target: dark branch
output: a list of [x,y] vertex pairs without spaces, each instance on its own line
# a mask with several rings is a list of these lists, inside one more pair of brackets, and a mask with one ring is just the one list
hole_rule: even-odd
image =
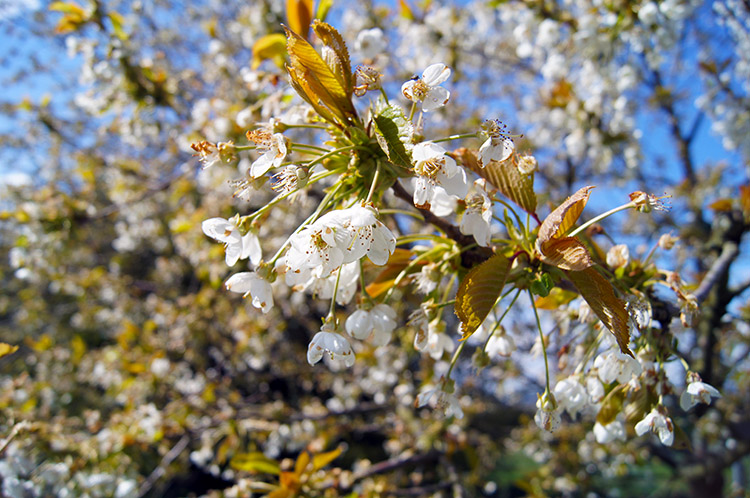
[[[434,226],[440,230],[448,237],[456,242],[462,247],[477,246],[473,237],[465,235],[460,232],[459,228],[440,217],[425,209],[421,209],[420,212],[426,222]],[[462,265],[467,268],[471,268],[484,261],[490,258],[493,254],[491,248],[479,247],[474,247],[463,252],[461,256]],[[395,182],[392,187],[395,195],[409,204],[413,206],[413,201],[412,197],[399,182]]]

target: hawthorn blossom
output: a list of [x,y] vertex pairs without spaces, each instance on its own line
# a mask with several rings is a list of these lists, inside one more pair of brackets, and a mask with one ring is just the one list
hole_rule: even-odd
[[599,422],[595,423],[593,430],[596,440],[600,444],[608,444],[616,440],[626,441],[626,431],[624,423],[619,420],[614,420],[604,426]]
[[682,394],[680,398],[680,405],[683,410],[687,411],[697,404],[699,403],[710,404],[712,397],[718,398],[722,396],[717,389],[710,385],[699,380],[694,381],[689,383],[686,389]]
[[415,403],[417,408],[421,408],[429,403],[433,408],[443,410],[446,416],[454,416],[459,419],[463,418],[464,414],[459,402],[455,394],[446,392],[442,383],[438,386],[427,385],[418,395]]
[[553,432],[558,429],[561,423],[560,409],[554,396],[549,391],[545,391],[545,393],[541,396],[538,395],[538,399],[536,405],[537,411],[534,417],[534,420],[538,427],[548,432]]
[[485,183],[485,179],[479,179],[474,181],[474,192],[469,194],[465,200],[467,208],[462,217],[460,225],[461,234],[473,236],[478,245],[485,247],[489,247],[491,238],[490,235],[490,225],[492,218],[492,203],[484,187]]
[[639,376],[642,371],[642,366],[637,360],[619,351],[611,351],[608,353],[601,353],[595,360],[594,367],[598,369],[598,376],[605,385],[616,381],[621,384],[629,382],[633,376]]
[[519,157],[517,169],[524,175],[529,175],[537,171],[538,167],[538,163],[535,157],[531,155],[526,155]]
[[468,191],[466,175],[463,169],[456,164],[455,160],[446,154],[447,151],[437,144],[430,142],[423,142],[414,146],[412,153],[414,164],[414,172],[416,176],[414,194],[413,198],[415,206],[424,209],[429,209],[435,198],[437,189],[441,187],[450,195],[455,195],[461,198],[465,197]]
[[306,185],[308,179],[308,175],[306,170],[295,165],[290,165],[285,167],[278,173],[272,177],[272,183],[271,188],[280,195],[288,194],[302,188]]
[[351,315],[347,319],[345,323],[345,329],[352,337],[362,340],[366,339],[373,333],[373,344],[379,346],[387,344],[390,340],[393,330],[397,327],[396,316],[396,312],[389,306],[385,304],[378,304],[368,311],[363,309],[358,309]]
[[417,292],[425,295],[429,294],[437,288],[441,275],[436,264],[432,263],[429,263],[421,267],[421,271],[413,276],[413,280],[417,287]]
[[364,60],[370,60],[374,59],[379,55],[385,52],[387,45],[383,31],[379,28],[374,28],[370,29],[365,29],[359,32],[355,41],[354,48]]
[[566,410],[572,417],[576,417],[579,411],[584,408],[588,401],[588,396],[585,388],[579,381],[572,377],[569,377],[557,383],[553,390],[556,399],[561,410]]
[[486,352],[489,356],[493,356],[497,355],[502,356],[510,356],[511,354],[516,348],[514,340],[508,334],[493,334],[487,342]]
[[421,78],[412,79],[403,84],[401,90],[404,96],[408,99],[414,102],[422,102],[422,111],[427,112],[437,109],[445,105],[449,99],[450,95],[449,91],[439,86],[449,78],[452,70],[440,62],[427,67],[422,74]]
[[658,244],[659,247],[664,250],[671,250],[674,246],[679,240],[679,237],[674,236],[670,233],[668,234],[662,234],[659,239]]
[[667,446],[672,446],[674,439],[674,426],[670,418],[661,413],[656,406],[654,409],[635,425],[635,432],[639,437],[649,431],[653,432],[658,435],[662,443]]
[[346,367],[351,367],[355,361],[355,356],[347,339],[335,331],[336,327],[330,322],[326,322],[318,333],[316,333],[309,345],[307,355],[307,360],[310,365],[314,365],[321,360],[324,354],[328,354],[331,360],[336,361],[343,361]]
[[286,256],[286,266],[297,274],[306,269],[315,269],[313,276],[320,278],[327,277],[343,264],[356,261],[366,255],[375,265],[384,265],[395,250],[396,240],[392,232],[376,218],[375,210],[362,206],[355,206],[351,208],[333,211],[327,213],[290,238],[290,248]]
[[607,253],[606,258],[607,265],[613,268],[617,268],[626,266],[629,263],[630,259],[629,249],[627,245],[622,244],[618,244],[609,249]]
[[256,143],[257,150],[264,152],[257,160],[253,162],[250,168],[249,173],[253,179],[261,177],[269,170],[280,166],[288,152],[288,139],[281,133],[272,133],[264,129],[259,129],[247,133],[247,138]]
[[514,144],[507,132],[507,126],[501,125],[499,121],[488,120],[484,122],[482,126],[484,133],[489,138],[480,146],[479,153],[480,166],[484,167],[492,161],[496,161],[501,162],[507,160],[512,154],[515,148]]
[[222,160],[222,154],[231,156],[230,149],[233,149],[234,145],[232,141],[226,142],[221,142],[217,144],[206,141],[202,141],[197,143],[192,143],[191,147],[196,153],[195,155],[199,157],[203,169],[207,169]]
[[586,390],[589,397],[591,403],[597,403],[603,399],[605,395],[605,391],[604,387],[602,383],[597,377],[593,376],[588,376],[586,379]]
[[208,236],[220,242],[224,243],[226,248],[225,261],[228,266],[233,266],[238,260],[249,258],[253,265],[258,265],[262,257],[262,253],[258,237],[254,233],[250,232],[242,236],[236,223],[227,219],[218,217],[203,221],[202,226],[203,232]]
[[369,91],[378,90],[382,88],[381,73],[375,68],[371,66],[358,66],[355,71],[354,75],[355,79],[354,94],[359,97],[363,96]]
[[252,305],[256,308],[260,309],[264,313],[268,313],[273,305],[273,298],[271,286],[269,282],[254,272],[241,272],[231,276],[224,284],[229,291],[243,294],[243,298],[250,296]]

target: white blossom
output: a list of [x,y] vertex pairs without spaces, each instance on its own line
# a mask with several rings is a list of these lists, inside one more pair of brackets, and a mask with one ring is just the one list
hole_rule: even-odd
[[241,272],[231,276],[225,284],[226,288],[232,292],[243,294],[243,298],[250,296],[252,305],[256,308],[260,309],[264,313],[268,313],[273,305],[273,298],[271,286],[269,282],[254,272]]
[[206,220],[202,223],[202,230],[208,236],[220,242],[224,243],[226,248],[225,261],[228,266],[233,266],[238,260],[249,258],[253,265],[258,265],[262,257],[262,252],[258,238],[253,232],[249,232],[244,236],[241,235],[238,227],[233,221],[217,217]]
[[506,356],[510,356],[511,354],[516,348],[514,340],[508,334],[495,334],[487,341],[486,352],[490,357],[495,355]]
[[607,252],[606,259],[607,264],[612,268],[617,268],[625,266],[629,263],[630,259],[629,250],[628,246],[623,244],[619,244],[614,246]]
[[383,31],[379,28],[373,28],[371,29],[366,29],[359,32],[354,45],[355,49],[363,59],[370,60],[374,59],[379,55],[386,51],[387,45]]
[[420,272],[414,275],[414,281],[417,286],[417,292],[427,295],[437,288],[441,276],[437,269],[437,265],[433,263],[429,263],[421,267]]
[[376,265],[384,265],[395,250],[396,240],[394,235],[383,223],[378,220],[373,209],[361,206],[329,212],[290,238],[290,248],[286,256],[287,267],[297,273],[305,269],[314,269],[313,276],[324,279],[343,264],[356,261],[365,255]]
[[442,386],[435,386],[427,385],[417,396],[416,405],[419,409],[429,403],[433,408],[443,410],[446,416],[454,416],[459,419],[463,418],[464,414],[459,402],[454,393],[447,393]]
[[272,133],[261,129],[248,133],[248,138],[256,143],[257,147],[256,151],[263,151],[262,155],[252,163],[249,173],[252,178],[258,178],[262,176],[269,170],[280,166],[288,152],[288,140],[282,133]]
[[451,93],[439,85],[447,80],[451,74],[451,69],[444,64],[440,63],[436,63],[427,67],[420,78],[409,80],[402,85],[402,93],[408,99],[414,102],[422,102],[422,110],[426,112],[437,109],[445,105],[449,99]]
[[674,428],[671,419],[663,414],[655,407],[646,417],[635,425],[635,431],[638,436],[641,436],[649,431],[653,432],[658,435],[662,443],[667,446],[671,446],[674,440]]
[[412,156],[414,161],[415,187],[413,199],[416,206],[422,208],[429,208],[434,201],[437,188],[441,187],[449,194],[464,198],[468,191],[468,185],[466,175],[463,169],[457,165],[454,159],[446,155],[447,151],[437,144],[430,142],[423,142],[414,146]]
[[482,125],[482,134],[488,137],[486,141],[480,146],[479,153],[479,162],[482,167],[486,166],[492,161],[505,161],[511,156],[515,148],[515,146],[507,131],[507,126],[496,120],[487,120]]
[[594,367],[598,369],[598,376],[605,385],[615,381],[621,384],[629,382],[632,376],[638,376],[642,371],[642,366],[637,360],[629,356],[618,351],[611,351],[608,353],[601,353],[595,360]]
[[560,410],[553,395],[547,391],[541,396],[539,396],[536,404],[537,409],[534,420],[538,427],[548,432],[553,432],[558,429],[561,423],[561,419]]
[[698,403],[710,404],[712,397],[718,398],[722,396],[717,389],[710,385],[701,381],[694,381],[689,383],[686,389],[682,394],[680,398],[680,405],[683,410],[687,411]]
[[395,311],[389,306],[385,304],[378,304],[368,311],[363,309],[358,309],[351,315],[347,319],[345,323],[345,330],[353,337],[362,340],[366,339],[373,333],[373,343],[377,346],[388,344],[391,334],[397,325]]
[[598,422],[595,423],[593,430],[597,442],[601,444],[608,444],[616,440],[626,441],[626,431],[624,423],[619,420],[614,420],[607,424],[605,426]]
[[572,417],[576,417],[577,413],[588,403],[588,396],[585,388],[577,379],[570,377],[557,383],[553,390],[556,399],[561,410],[566,410]]
[[350,345],[346,338],[335,331],[335,326],[330,322],[326,322],[318,333],[316,333],[309,345],[307,355],[307,360],[310,365],[314,365],[321,360],[324,354],[328,354],[332,361],[342,361],[347,367],[351,367],[355,361],[355,357]]
[[479,179],[474,181],[474,191],[467,196],[465,201],[467,206],[460,223],[460,230],[462,234],[473,236],[478,245],[485,247],[489,247],[491,239],[490,230],[492,215],[492,203],[484,187],[485,183],[485,179]]

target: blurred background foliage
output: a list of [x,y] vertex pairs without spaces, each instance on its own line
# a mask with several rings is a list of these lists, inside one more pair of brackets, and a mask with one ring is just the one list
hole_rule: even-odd
[[[484,119],[498,117],[523,136],[515,145],[540,159],[537,194],[552,206],[584,184],[597,184],[599,199],[627,196],[633,190],[674,194],[670,214],[623,216],[603,226],[616,240],[626,240],[641,259],[664,232],[680,236],[680,244],[661,261],[701,297],[700,319],[692,329],[679,329],[681,354],[723,395],[715,404],[673,417],[685,434],[683,449],[665,448],[647,437],[601,445],[592,436],[593,417],[569,420],[550,437],[530,422],[541,378],[518,364],[531,353],[536,333],[521,313],[512,328],[519,355],[496,359],[478,376],[467,353],[459,368],[464,419],[455,420],[413,405],[416,394],[445,364],[414,351],[406,317],[420,299],[403,291],[397,334],[389,347],[359,349],[353,369],[312,368],[304,361],[307,345],[327,310],[325,304],[279,287],[273,312],[263,315],[221,287],[228,274],[222,248],[201,233],[202,220],[255,210],[271,198],[232,199],[233,187],[250,158],[201,170],[188,145],[201,140],[242,142],[252,124],[304,112],[274,59],[253,66],[253,44],[264,35],[281,32],[289,6],[280,2],[82,0],[75,2],[2,3],[2,115],[0,125],[3,192],[0,219],[0,340],[20,349],[0,358],[0,487],[7,497],[78,496],[331,496],[746,496],[750,441],[748,262],[750,118],[750,8],[746,2],[541,1],[479,2],[333,2],[327,19],[341,31],[356,59],[355,41],[363,28],[381,27],[389,45],[381,58],[386,84],[395,89],[433,61],[453,67],[452,104],[430,118],[432,136],[471,131]],[[314,192],[293,207],[278,206],[259,225],[262,240],[283,240],[313,204]],[[577,314],[564,306],[546,319],[558,325],[548,347],[563,371]],[[657,295],[664,309],[654,309],[655,334],[676,326],[674,302]]]

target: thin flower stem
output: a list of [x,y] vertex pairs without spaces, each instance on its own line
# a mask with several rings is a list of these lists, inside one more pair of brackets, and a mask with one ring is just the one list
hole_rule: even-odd
[[365,300],[368,304],[372,304],[372,299],[366,289],[365,281],[364,276],[364,268],[363,257],[359,261],[359,277],[360,281],[361,293]]
[[381,172],[381,164],[378,160],[378,163],[375,174],[372,181],[365,203],[370,203],[374,194]]
[[[298,189],[279,195],[257,210],[249,215],[242,217],[243,221],[251,221],[263,214],[275,205],[298,191]],[[336,170],[326,171],[314,176],[308,180],[307,186],[311,185],[322,179],[333,175],[342,173],[345,169],[338,169]]]
[[321,162],[329,157],[345,151],[355,149],[359,147],[355,145],[351,145],[349,146],[345,146],[338,149],[331,150],[330,152],[326,153],[311,161],[307,165],[309,168]]
[[316,220],[334,197],[334,196],[343,184],[337,183],[331,191],[327,193],[317,208],[286,240],[278,250],[272,259],[270,263],[273,266],[281,255],[294,235],[298,233],[305,227]]
[[418,256],[403,269],[396,278],[393,283],[391,287],[386,294],[383,301],[384,303],[388,302],[391,296],[394,291],[400,284],[403,279],[407,276],[409,271],[412,269],[423,260],[426,259],[434,253],[440,252],[443,248],[441,247],[437,247],[432,249],[425,252]]
[[421,221],[424,221],[424,217],[419,213],[407,210],[391,208],[381,209],[379,211],[380,214],[398,214],[412,217]]
[[387,105],[390,105],[389,100],[387,94],[382,86],[381,85],[380,92],[384,99]]
[[600,215],[588,221],[577,228],[567,235],[572,238],[590,226],[620,211],[629,209],[634,208],[637,206],[636,202],[632,201],[630,202],[615,208]]
[[533,294],[530,289],[528,290],[532,308],[533,308],[537,326],[540,336],[541,343],[543,354],[545,366],[546,390],[547,392],[551,392],[550,387],[550,380],[548,360],[546,349],[545,342],[537,309],[535,303],[534,299]]
[[445,243],[446,239],[440,236],[432,234],[413,234],[411,235],[401,236],[397,238],[397,245],[401,245],[422,240],[432,240],[441,243]]
[[[512,206],[505,201],[499,198],[493,198],[494,201],[498,202],[508,209],[512,213],[515,218],[520,230],[524,233],[527,233],[523,226],[523,224],[519,216],[515,211]],[[498,220],[501,221],[503,220]]]
[[295,124],[291,125],[283,124],[286,129],[298,128],[319,129],[323,130],[327,130],[330,128],[326,125],[322,125],[304,124]]
[[300,152],[306,152],[303,150],[304,151],[299,151],[300,148],[305,149],[310,149],[316,151],[325,153],[329,152],[329,149],[309,144],[294,143],[290,146],[293,151],[296,150]]
[[[488,336],[481,351],[484,353],[486,352],[486,348],[488,344],[490,339],[494,334],[497,329],[505,317],[509,312],[522,292],[522,289],[518,289],[516,293],[511,302],[498,320],[497,320],[493,329]],[[502,297],[499,299],[502,300]]]
[[652,247],[647,255],[643,261],[643,267],[646,267],[655,253],[656,250],[659,246],[657,241]]
[[339,268],[336,279],[332,297],[331,299],[331,303],[329,311],[328,318],[333,318],[335,310],[336,300],[338,289],[343,267],[343,264]]
[[461,134],[453,135],[446,137],[434,140],[432,141],[435,143],[462,139],[467,138],[476,138],[478,134],[474,133],[470,133],[466,134]]
[[454,305],[456,301],[455,299],[448,301],[437,304],[432,307],[435,309],[439,309],[447,306]]
[[233,148],[238,151],[254,150],[258,148],[257,147],[256,145],[251,145],[241,146],[237,145]]
[[445,374],[445,378],[449,380],[452,371],[454,367],[457,362],[459,356],[466,344],[466,341],[460,342],[458,347],[454,353],[451,360],[447,373]]
[[416,112],[417,108],[417,103],[415,102],[413,102],[411,107],[408,119],[410,121],[412,121]]

